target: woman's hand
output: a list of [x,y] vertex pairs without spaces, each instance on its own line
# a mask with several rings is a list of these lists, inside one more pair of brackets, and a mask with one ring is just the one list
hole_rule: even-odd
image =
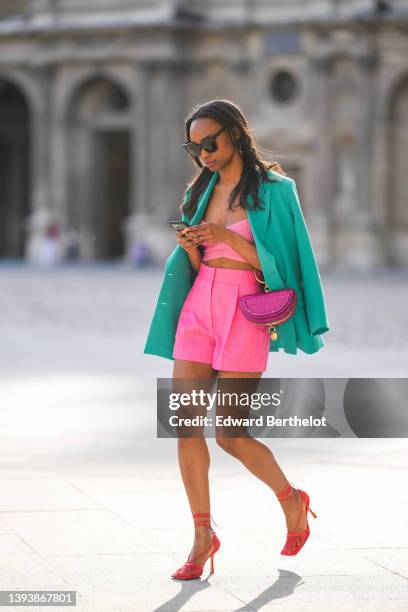
[[186,230],[184,229],[176,232],[178,242],[182,248],[186,251],[192,267],[197,273],[201,263],[202,254],[197,244],[195,244],[191,237],[186,235]]
[[198,246],[185,232],[185,230],[181,230],[176,232],[177,240],[178,243],[187,253],[196,250],[197,246]]
[[225,242],[227,235],[230,230],[228,230],[221,225],[210,222],[191,226],[185,230],[186,237],[187,235],[192,243],[197,246],[203,242],[211,244]]

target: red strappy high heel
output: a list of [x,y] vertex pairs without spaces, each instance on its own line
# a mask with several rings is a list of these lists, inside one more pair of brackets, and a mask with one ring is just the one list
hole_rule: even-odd
[[220,547],[220,542],[217,536],[211,526],[211,520],[213,520],[209,512],[199,513],[192,514],[195,525],[200,525],[209,526],[212,534],[212,543],[206,555],[202,566],[196,564],[192,561],[186,560],[188,561],[170,576],[177,579],[186,580],[198,578],[202,575],[203,570],[208,558],[211,558],[211,570],[210,574],[214,574],[214,556]]
[[[317,516],[309,506],[310,500],[309,495],[304,491],[300,489],[297,489],[302,499],[301,509],[298,520],[294,529],[292,532],[287,531],[287,539],[281,553],[283,555],[288,555],[292,556],[297,554],[304,545],[310,535],[310,531],[308,521],[307,522],[307,526],[305,530],[301,532],[295,532],[301,520],[303,509],[303,504],[305,504],[306,512],[306,519],[307,517],[307,512],[310,511],[313,517],[317,519]],[[281,501],[287,499],[295,488],[289,482],[284,489],[276,494],[277,498]]]

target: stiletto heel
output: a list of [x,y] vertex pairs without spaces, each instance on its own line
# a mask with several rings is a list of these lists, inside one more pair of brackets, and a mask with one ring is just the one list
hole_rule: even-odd
[[[299,552],[306,542],[310,534],[310,530],[307,518],[308,512],[309,510],[313,517],[317,519],[317,514],[314,513],[310,507],[310,497],[306,492],[300,489],[295,489],[289,482],[284,489],[276,494],[279,501],[283,501],[290,497],[291,494],[296,490],[298,490],[302,500],[301,509],[294,531],[291,532],[287,531],[287,538],[284,546],[280,554],[285,555],[294,556]],[[297,532],[296,530],[301,520],[303,508],[303,503],[305,506],[307,527],[303,532]]]
[[211,555],[211,569],[210,573],[213,574],[214,574],[214,555]]
[[213,520],[209,512],[204,513],[196,513],[192,514],[195,525],[201,525],[208,526],[211,532],[212,542],[210,547],[205,556],[203,564],[201,566],[189,560],[171,575],[171,577],[182,580],[186,580],[198,578],[202,575],[204,567],[209,557],[211,561],[211,569],[210,574],[214,574],[214,556],[220,547],[220,542],[217,536],[211,526],[211,519],[216,524]]
[[309,506],[309,510],[314,518],[317,518],[317,513],[316,515],[310,507]]

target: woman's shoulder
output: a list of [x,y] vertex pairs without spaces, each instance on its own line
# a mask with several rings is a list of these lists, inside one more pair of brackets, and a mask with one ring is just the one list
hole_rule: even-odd
[[265,202],[275,208],[281,208],[285,210],[290,208],[290,201],[292,196],[292,192],[296,192],[296,183],[290,176],[281,174],[268,168],[267,175],[271,180],[264,180],[263,178],[261,188]]
[[268,178],[273,179],[270,181],[266,180],[262,180],[262,184],[265,190],[281,191],[286,189],[289,184],[296,182],[292,178],[287,175],[284,175],[276,171],[269,169],[268,168],[267,173]]

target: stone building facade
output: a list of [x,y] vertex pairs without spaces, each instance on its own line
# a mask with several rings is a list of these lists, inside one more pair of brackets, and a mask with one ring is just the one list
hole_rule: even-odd
[[367,269],[408,265],[408,0],[381,2],[346,0],[269,0],[1,0],[0,11],[0,257],[36,259],[37,245],[51,223],[58,223],[63,233],[76,232],[79,260],[127,259],[135,243],[145,242],[158,262],[166,257],[175,240],[165,222],[176,217],[183,188],[196,169],[180,145],[184,139],[183,121],[190,107],[213,98],[228,98],[239,104],[249,120],[256,139],[268,159],[276,159],[296,181],[319,261],[323,266]]

